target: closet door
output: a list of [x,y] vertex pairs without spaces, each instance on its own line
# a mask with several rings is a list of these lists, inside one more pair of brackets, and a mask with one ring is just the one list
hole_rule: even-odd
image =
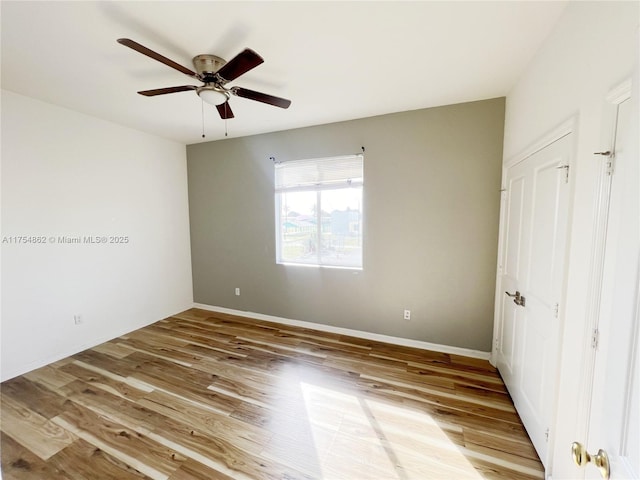
[[573,135],[567,134],[507,169],[505,179],[506,196],[503,228],[502,255],[503,262],[499,282],[501,292],[499,329],[496,350],[497,365],[541,461],[547,466],[548,438],[556,401],[556,382],[559,356],[558,341],[561,320],[560,305],[564,277],[569,195],[569,169]]

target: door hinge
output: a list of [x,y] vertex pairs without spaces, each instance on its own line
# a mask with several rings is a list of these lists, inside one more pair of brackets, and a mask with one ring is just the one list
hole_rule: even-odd
[[559,303],[555,303],[554,308],[554,314],[555,318],[558,318],[559,314]]
[[569,179],[569,173],[570,165],[561,165],[555,168],[559,169],[563,169],[564,170],[565,178],[565,182],[563,183],[568,183]]
[[615,155],[613,151],[607,150],[608,151],[598,152],[594,152],[594,155],[600,155],[606,157],[607,157],[606,164],[606,174],[611,176],[614,172],[614,163]]
[[550,430],[548,427],[545,432],[545,441],[548,443],[549,440]]
[[591,340],[591,346],[593,349],[597,349],[599,344],[599,335],[600,333],[598,329],[597,328],[593,330],[593,332]]
[[611,154],[608,159],[606,165],[606,174],[610,176],[614,173],[615,168],[614,161],[615,158],[613,154]]

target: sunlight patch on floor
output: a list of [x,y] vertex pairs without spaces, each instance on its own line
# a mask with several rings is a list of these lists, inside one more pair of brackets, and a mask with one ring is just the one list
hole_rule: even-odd
[[[325,478],[383,478],[403,480],[407,479],[448,478],[483,479],[482,475],[476,470],[460,451],[458,447],[428,414],[387,404],[355,395],[307,383],[301,382],[300,386],[304,400],[307,419],[314,442],[324,447],[318,453],[319,470]],[[462,434],[453,430],[450,434]],[[328,434],[331,440],[327,446]]]

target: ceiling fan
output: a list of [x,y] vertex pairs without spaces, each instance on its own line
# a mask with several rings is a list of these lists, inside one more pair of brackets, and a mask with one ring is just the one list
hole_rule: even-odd
[[228,62],[218,56],[207,54],[196,55],[193,59],[195,72],[165,57],[130,39],[120,38],[117,42],[166,65],[205,84],[201,86],[187,85],[140,91],[138,93],[147,97],[186,91],[195,90],[202,100],[215,106],[222,119],[235,118],[228,101],[232,95],[264,103],[286,109],[290,106],[291,101],[286,99],[274,96],[237,86],[229,87],[225,85],[264,62],[263,58],[254,51],[248,48],[242,51]]

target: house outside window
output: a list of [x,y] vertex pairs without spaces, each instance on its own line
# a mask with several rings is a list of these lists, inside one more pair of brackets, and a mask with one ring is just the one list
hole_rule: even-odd
[[363,155],[344,156],[290,161],[275,164],[276,261],[281,264],[323,266],[362,269],[363,221]]

